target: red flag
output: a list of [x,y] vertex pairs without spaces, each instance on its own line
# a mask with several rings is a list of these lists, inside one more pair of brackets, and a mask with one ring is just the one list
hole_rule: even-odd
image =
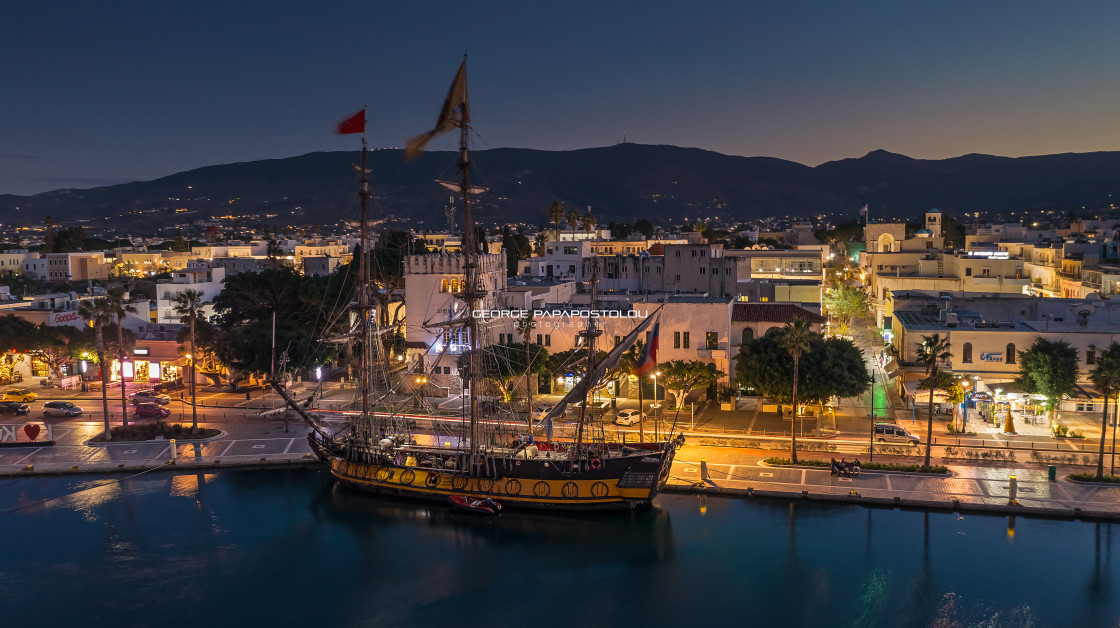
[[336,134],[345,134],[364,133],[366,121],[365,114],[365,109],[363,109],[339,123],[336,128]]

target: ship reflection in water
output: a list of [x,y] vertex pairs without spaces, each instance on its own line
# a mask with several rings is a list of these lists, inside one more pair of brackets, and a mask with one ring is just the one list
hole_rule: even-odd
[[315,515],[345,525],[358,536],[370,538],[395,526],[424,526],[427,535],[461,548],[469,547],[499,549],[503,547],[523,548],[538,544],[562,548],[585,564],[612,562],[622,555],[630,562],[654,563],[671,559],[673,554],[673,537],[669,512],[656,507],[633,511],[589,513],[524,511],[505,510],[500,516],[490,516],[454,509],[450,505],[379,497],[351,489],[336,483],[316,499],[313,508]]
[[343,488],[321,467],[262,471],[148,473],[127,478],[78,476],[10,478],[0,483],[0,520],[7,541],[0,566],[0,588],[15,595],[2,614],[4,626],[271,626],[627,626],[650,623],[690,626],[1116,626],[1120,620],[1120,559],[1111,551],[1115,525],[868,508],[850,505],[675,494],[660,494],[650,509],[635,512],[555,513],[510,510],[498,516],[476,515],[433,502],[397,501]]

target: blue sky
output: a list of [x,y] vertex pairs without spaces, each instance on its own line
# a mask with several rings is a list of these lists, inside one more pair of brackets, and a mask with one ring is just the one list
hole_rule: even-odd
[[[8,5],[0,32],[0,193],[24,194],[153,178],[200,166],[357,147],[356,139],[331,135],[335,122],[367,105],[371,146],[401,146],[406,138],[430,128],[463,52],[468,53],[472,110],[480,148],[508,146],[560,150],[609,145],[619,141],[701,147],[729,154],[774,156],[812,165],[881,148],[921,158],[941,158],[976,152],[1010,156],[1120,149],[1120,126],[1114,120],[1120,82],[1120,39],[1111,31],[1120,21],[1120,4],[1107,2],[785,2],[435,2],[159,2],[45,1]],[[453,148],[447,138],[430,148]]]

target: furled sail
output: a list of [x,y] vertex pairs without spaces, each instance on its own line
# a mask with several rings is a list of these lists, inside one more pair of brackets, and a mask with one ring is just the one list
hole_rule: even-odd
[[545,415],[538,424],[544,426],[546,430],[551,429],[552,419],[563,414],[568,404],[585,399],[590,385],[601,381],[607,372],[615,368],[623,355],[637,340],[639,335],[649,327],[664,305],[661,305],[650,315],[639,324],[615,347],[608,353],[602,361],[596,364],[590,378],[582,379],[573,386],[572,390],[559,401],[554,408]]

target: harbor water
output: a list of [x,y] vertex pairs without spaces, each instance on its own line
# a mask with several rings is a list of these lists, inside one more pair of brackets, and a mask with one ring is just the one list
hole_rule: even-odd
[[1117,575],[1120,531],[1110,524],[864,508],[859,506],[676,494],[661,494],[652,510],[634,513],[563,515],[509,512],[494,518],[451,510],[449,506],[387,500],[341,488],[319,467],[278,470],[224,470],[211,473],[150,472],[134,476],[74,476],[0,479],[0,584],[5,600],[0,619],[5,626],[633,626],[643,624],[694,626],[1116,626],[1120,618],[1120,582]]

